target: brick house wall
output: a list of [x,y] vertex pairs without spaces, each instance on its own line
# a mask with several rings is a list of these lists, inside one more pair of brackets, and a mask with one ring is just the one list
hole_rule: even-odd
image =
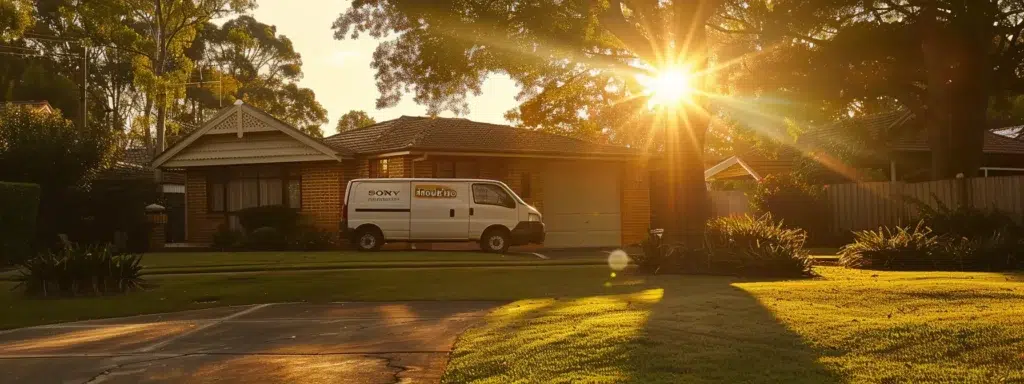
[[342,164],[336,163],[306,163],[301,166],[301,193],[302,199],[301,212],[315,227],[338,236],[340,225],[345,186],[347,182]]
[[639,243],[647,238],[651,219],[650,190],[650,175],[646,161],[636,161],[623,164],[622,174],[621,207],[621,222],[622,244],[626,246]]
[[221,225],[226,225],[226,217],[221,213],[208,213],[207,190],[207,169],[188,169],[186,173],[186,198],[187,202],[186,219],[187,227],[186,240],[191,243],[209,244],[213,242],[213,236]]

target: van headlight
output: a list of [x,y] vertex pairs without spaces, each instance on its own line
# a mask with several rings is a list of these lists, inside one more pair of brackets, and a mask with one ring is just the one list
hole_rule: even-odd
[[529,213],[528,216],[528,221],[533,222],[540,222],[541,220],[541,216],[537,214],[533,213]]

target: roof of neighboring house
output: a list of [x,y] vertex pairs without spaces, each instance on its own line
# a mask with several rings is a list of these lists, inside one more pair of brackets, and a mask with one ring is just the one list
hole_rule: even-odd
[[[150,179],[154,178],[154,170],[150,165],[152,157],[147,148],[129,148],[121,149],[115,156],[115,160],[111,167],[100,172],[99,178],[108,180],[117,179]],[[185,175],[182,173],[172,172],[163,172],[161,181],[165,184],[185,184]]]
[[9,101],[1,104],[0,103],[0,107],[8,105],[29,107],[37,110],[41,110],[47,112],[53,112],[53,109],[50,104],[46,101]]
[[398,119],[387,121],[366,127],[346,131],[324,139],[328,145],[348,148],[355,152],[364,154],[414,150],[425,150],[459,152],[501,152],[527,154],[576,155],[637,155],[637,151],[626,147],[596,143],[544,132],[501,125],[477,122],[459,118],[437,118],[404,116]]

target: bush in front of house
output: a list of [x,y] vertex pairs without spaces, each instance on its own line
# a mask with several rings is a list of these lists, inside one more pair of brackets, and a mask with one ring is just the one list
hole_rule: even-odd
[[245,234],[240,231],[231,229],[226,225],[221,224],[213,235],[212,240],[212,247],[221,251],[226,251],[240,249],[245,238]]
[[242,244],[245,249],[259,251],[281,251],[289,249],[289,245],[288,236],[277,229],[273,227],[261,227],[246,234]]
[[141,276],[141,254],[120,253],[111,246],[83,246],[71,245],[56,251],[47,251],[39,254],[18,264],[19,272],[17,289],[21,289],[26,295],[47,296],[99,295],[115,293],[123,293],[143,288],[144,282]]
[[992,237],[998,233],[1006,237],[1024,238],[1024,230],[1006,213],[994,208],[984,210],[968,206],[961,206],[953,209],[933,195],[936,206],[932,207],[924,202],[916,199],[907,200],[918,209],[918,218],[936,235],[954,238],[980,239]]
[[287,234],[295,230],[299,223],[301,217],[298,211],[292,208],[280,205],[272,205],[270,206],[262,206],[243,209],[237,213],[240,223],[247,233],[251,233],[262,228],[274,228],[279,232]]
[[770,214],[776,220],[782,221],[787,227],[802,228],[808,233],[812,241],[816,244],[824,244],[829,237],[830,211],[828,201],[824,186],[812,185],[800,178],[788,174],[768,175],[761,181],[750,195],[750,204],[754,212],[759,215]]
[[35,237],[36,223],[40,199],[40,187],[35,184],[0,182],[0,266],[12,264],[22,261],[29,257],[32,251],[32,244]]
[[660,239],[652,237],[644,243],[644,253],[633,258],[639,270],[646,273],[685,273],[731,275],[749,277],[778,277],[785,278],[813,276],[809,254],[803,247],[807,234],[802,230],[783,227],[782,223],[772,219],[770,214],[757,217],[748,216],[716,218],[706,225],[704,245],[700,248],[674,243],[661,244]]
[[804,248],[807,237],[805,230],[785,227],[781,221],[775,221],[770,213],[759,216],[724,217],[711,220],[707,225],[705,245],[708,255],[707,262],[704,266],[711,272],[755,277],[800,277],[813,276],[812,263],[808,253]]
[[300,225],[294,233],[290,235],[288,240],[290,249],[301,251],[322,251],[332,249],[337,245],[334,239],[334,235],[328,231],[309,225]]

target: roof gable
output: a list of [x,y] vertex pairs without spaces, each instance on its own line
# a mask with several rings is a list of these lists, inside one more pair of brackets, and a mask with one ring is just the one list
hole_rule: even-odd
[[220,111],[198,129],[156,157],[152,163],[153,167],[166,167],[170,168],[209,165],[330,160],[339,160],[347,152],[333,148],[256,108],[247,105],[239,101],[233,106],[225,108]]

